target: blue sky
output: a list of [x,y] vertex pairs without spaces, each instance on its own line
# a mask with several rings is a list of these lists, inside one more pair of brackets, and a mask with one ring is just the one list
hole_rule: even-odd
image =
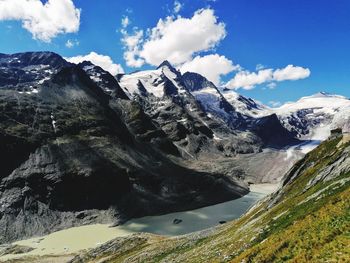
[[[220,83],[225,86],[238,74],[243,75],[243,79],[236,77],[229,87],[242,94],[259,100],[265,103],[290,101],[321,91],[350,96],[350,0],[286,0],[282,1],[272,0],[218,0],[214,1],[202,0],[178,0],[178,10],[174,10],[174,1],[165,0],[151,1],[140,1],[135,0],[125,1],[50,0],[51,2],[62,1],[66,3],[66,8],[73,7],[81,12],[78,21],[67,15],[62,23],[65,27],[55,29],[56,24],[52,15],[44,16],[35,13],[12,15],[6,14],[6,4],[25,1],[34,3],[40,0],[4,0],[0,5],[0,52],[5,53],[46,50],[54,51],[65,57],[83,56],[93,52],[100,55],[108,56],[126,72],[151,68],[162,58],[172,58],[178,68],[199,69],[214,78],[211,66],[212,61],[218,70],[216,77],[220,77]],[[185,31],[197,30],[194,20],[195,12],[207,29],[202,42],[189,42],[179,37],[172,38],[171,32],[166,36],[174,41],[171,48],[165,46],[159,47],[159,53],[168,52],[159,58],[157,52],[143,44],[147,42],[161,43],[161,37],[156,40],[147,34],[147,29],[156,29],[162,34],[165,29],[157,26],[158,20],[171,17],[166,26],[189,24]],[[128,66],[125,59],[125,53],[128,49],[125,39],[132,37],[142,30],[143,35],[133,53],[140,60],[139,67]],[[33,15],[42,20],[45,26],[29,24],[24,28],[23,21],[28,21]],[[278,69],[285,69],[289,64],[294,66],[289,71],[283,71],[283,76],[275,74]],[[261,65],[262,70],[268,71],[261,81],[257,65]],[[129,24],[123,28],[121,20],[128,16]],[[208,58],[209,65],[205,68],[203,57]],[[179,50],[190,50],[190,52],[176,55]],[[195,47],[207,40],[209,44],[201,47]],[[67,41],[71,43],[71,47],[67,47]],[[192,44],[192,49],[184,46]],[[41,1],[42,6],[48,1]],[[52,4],[53,13],[56,7]],[[198,55],[198,61],[193,61]]]

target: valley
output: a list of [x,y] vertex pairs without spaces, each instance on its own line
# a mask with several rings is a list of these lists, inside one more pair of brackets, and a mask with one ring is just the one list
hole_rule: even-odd
[[[258,243],[270,235],[275,237],[274,228],[284,224],[287,230],[295,220],[304,220],[306,215],[296,204],[303,196],[310,201],[317,191],[327,191],[330,183],[340,187],[325,202],[339,197],[341,217],[347,208],[342,203],[347,194],[348,154],[347,135],[349,124],[350,100],[341,96],[324,93],[319,93],[276,108],[272,108],[238,94],[215,85],[200,74],[188,72],[183,75],[166,60],[155,69],[114,76],[88,61],[77,64],[70,63],[59,55],[51,52],[28,52],[9,55],[0,53],[0,140],[0,154],[4,164],[0,169],[0,255],[6,260],[49,260],[48,257],[56,257],[57,262],[95,262],[95,258],[106,258],[107,262],[133,261],[178,262],[201,262],[201,254],[213,261],[233,261],[250,253],[252,258],[259,254]],[[310,209],[316,214],[322,211],[310,204]],[[290,189],[289,184],[302,185],[297,189]],[[305,177],[312,174],[312,180],[307,183]],[[234,238],[238,244],[225,244]],[[282,206],[282,202],[290,202],[294,205]],[[77,238],[84,237],[84,242],[77,242]],[[284,217],[290,213],[293,220]],[[342,222],[341,227],[346,229],[347,225]]]
[[119,1],[49,0],[0,0],[0,263],[350,263],[350,0],[330,1],[190,0]]

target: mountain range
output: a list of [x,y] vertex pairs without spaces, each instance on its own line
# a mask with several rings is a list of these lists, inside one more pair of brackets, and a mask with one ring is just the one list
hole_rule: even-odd
[[[281,177],[307,152],[329,136],[331,130],[337,128],[347,131],[349,122],[350,100],[342,96],[320,93],[277,108],[270,108],[256,101],[215,85],[199,74],[189,72],[182,74],[166,60],[156,69],[115,76],[88,61],[76,65],[68,62],[57,54],[50,52],[29,52],[9,55],[0,53],[0,151],[2,163],[0,170],[0,243],[48,233],[57,230],[90,223],[123,223],[130,218],[191,209],[237,198],[248,192],[250,183],[283,181],[285,185],[292,183],[295,176],[290,171],[285,179]],[[272,200],[280,200],[283,190]],[[268,201],[272,204],[278,201]]]

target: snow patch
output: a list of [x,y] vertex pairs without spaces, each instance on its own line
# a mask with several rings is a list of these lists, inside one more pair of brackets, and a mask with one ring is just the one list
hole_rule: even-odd
[[50,115],[52,121],[52,125],[55,133],[57,132],[57,128],[56,123],[57,123],[53,114],[54,113],[51,113],[51,117]]

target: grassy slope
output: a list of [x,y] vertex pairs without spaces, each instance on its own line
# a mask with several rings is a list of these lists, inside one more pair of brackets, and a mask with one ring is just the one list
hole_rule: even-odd
[[320,182],[308,189],[306,185],[322,168],[335,161],[343,152],[348,145],[337,148],[339,138],[332,141],[327,141],[310,153],[293,168],[295,172],[299,167],[303,167],[297,178],[293,180],[280,191],[277,204],[268,209],[269,204],[276,196],[266,199],[257,205],[241,218],[225,225],[208,234],[193,234],[185,237],[162,239],[149,235],[140,246],[130,246],[125,250],[120,243],[115,241],[119,248],[113,251],[109,250],[96,250],[85,255],[84,261],[97,262],[97,260],[105,259],[109,262],[178,262],[320,262],[347,262],[350,257],[350,174],[346,173],[328,182]]

